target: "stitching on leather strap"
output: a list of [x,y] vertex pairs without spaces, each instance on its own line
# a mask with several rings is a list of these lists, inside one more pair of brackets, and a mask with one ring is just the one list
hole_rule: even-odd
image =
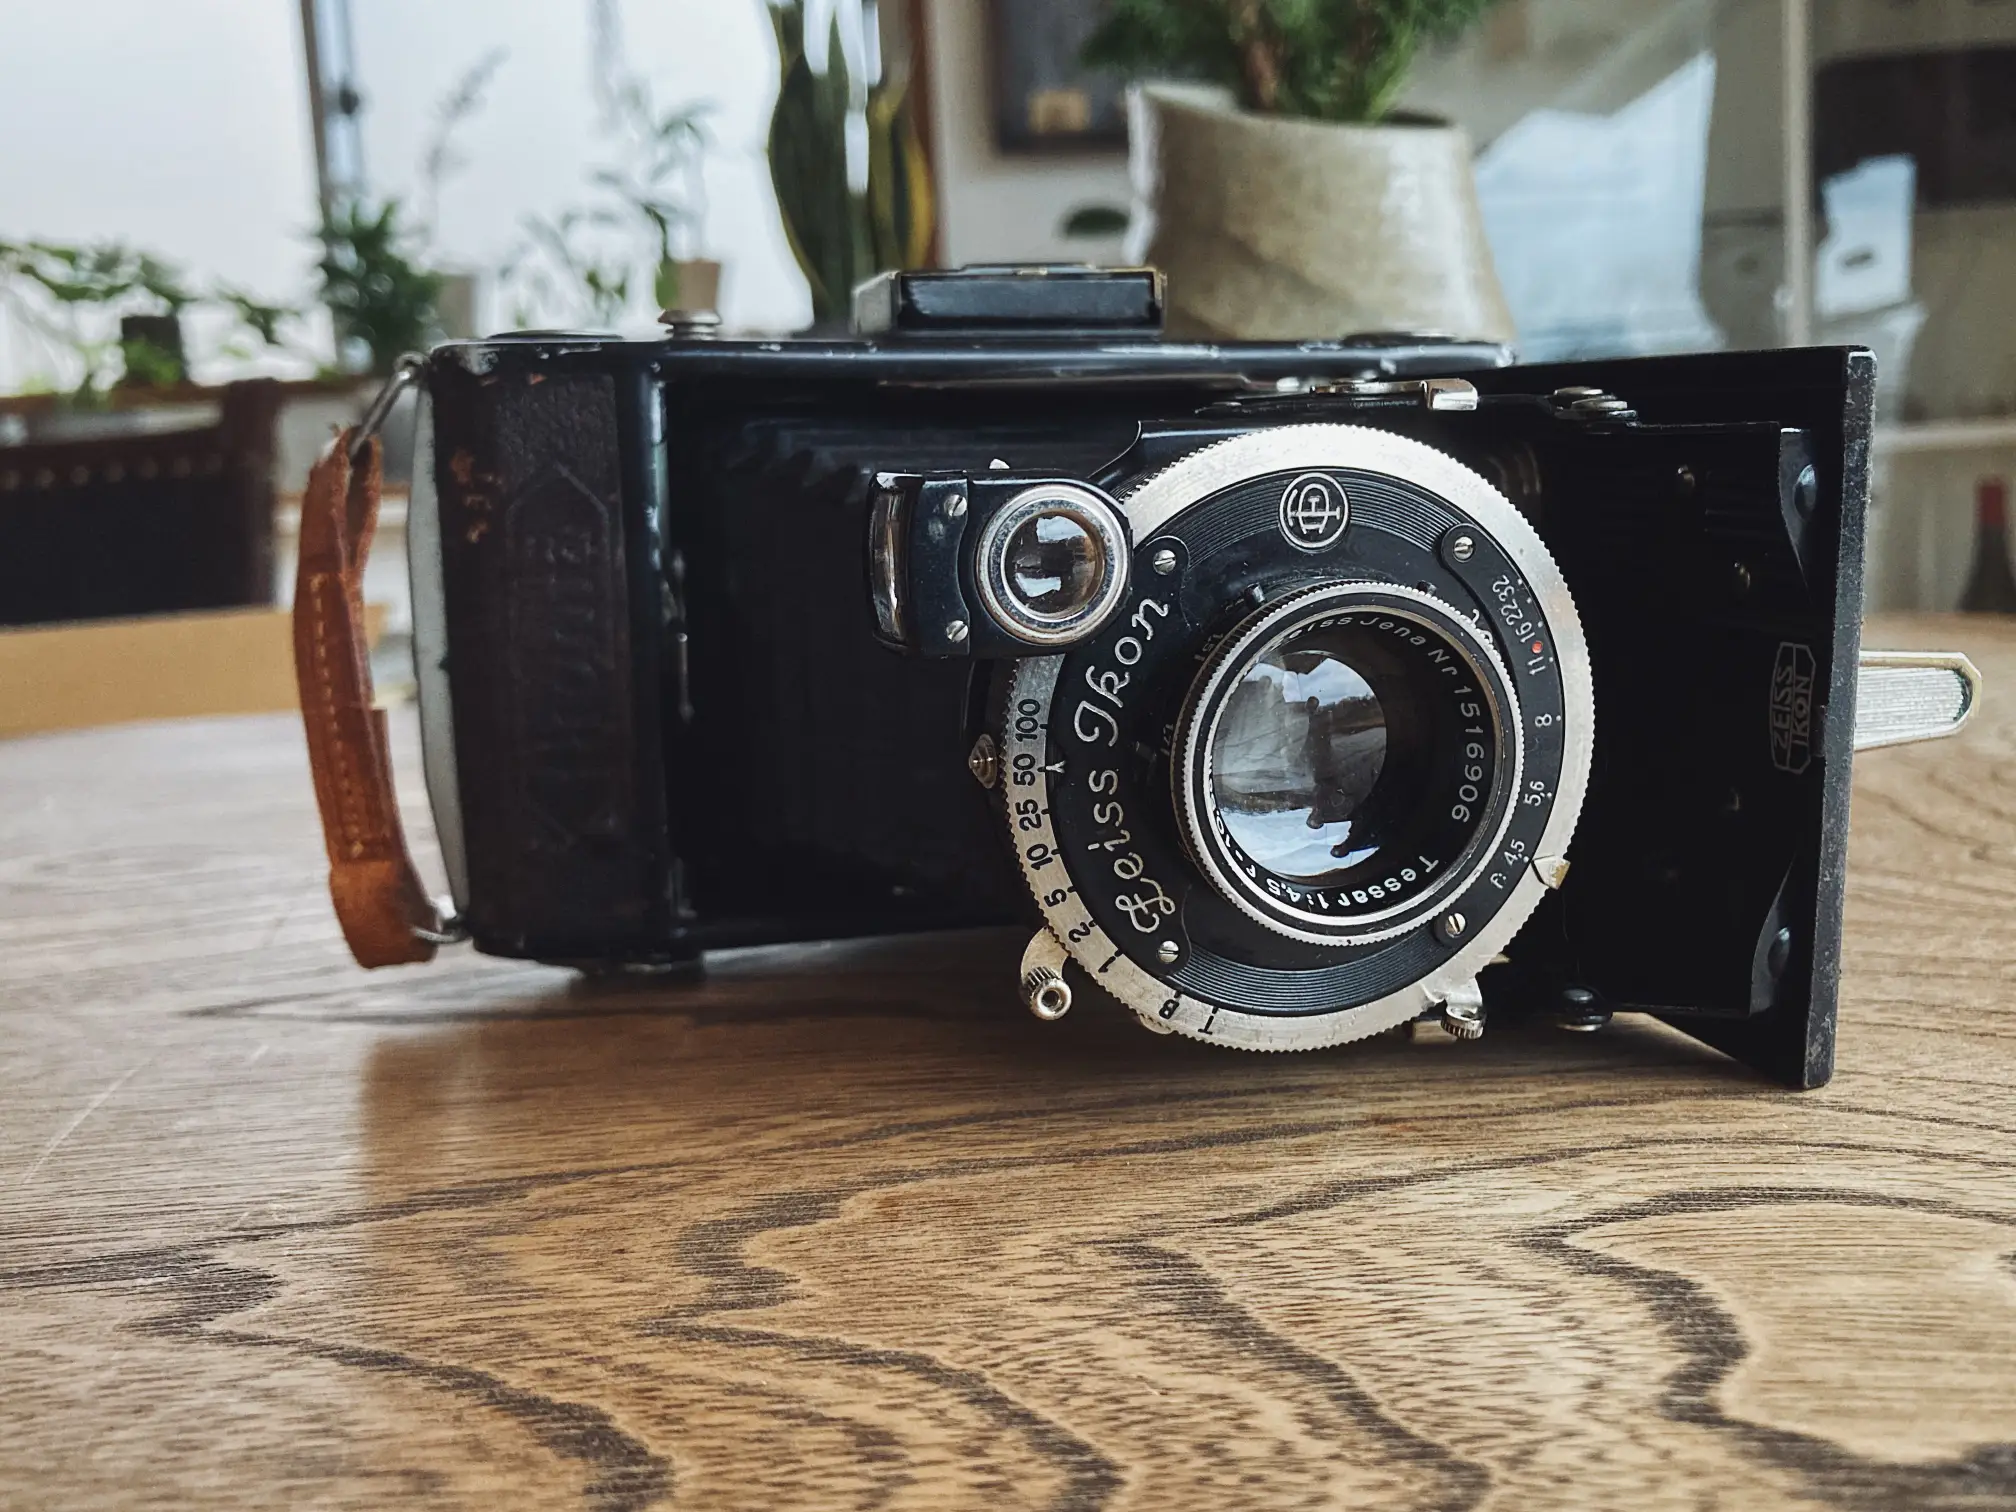
[[383,722],[374,711],[363,619],[362,579],[379,503],[383,451],[375,437],[368,441],[356,472],[348,464],[353,432],[345,430],[315,464],[303,497],[294,621],[296,668],[311,769],[329,857],[331,897],[352,955],[366,967],[428,960],[436,948],[413,931],[440,931],[441,923],[420,882],[401,828]]
[[[339,740],[331,746],[331,759],[314,767],[318,781],[326,778],[333,789],[325,809],[332,809],[337,818],[336,832],[331,837],[351,859],[362,859],[365,850],[351,743]],[[331,611],[327,605],[328,591],[333,582],[341,594],[341,582],[329,573],[316,572],[308,580],[305,595],[313,600],[311,616],[313,651],[315,713],[330,728],[336,728],[340,720],[329,648]],[[305,708],[310,694],[306,685],[302,689]]]

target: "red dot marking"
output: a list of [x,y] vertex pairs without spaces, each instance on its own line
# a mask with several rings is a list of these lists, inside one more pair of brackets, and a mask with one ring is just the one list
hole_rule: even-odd
[[1540,641],[1535,641],[1532,646],[1532,650],[1536,654],[1542,653],[1544,649],[1544,644]]

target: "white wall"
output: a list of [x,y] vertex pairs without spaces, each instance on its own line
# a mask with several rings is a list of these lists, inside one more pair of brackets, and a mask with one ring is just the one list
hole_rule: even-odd
[[[81,241],[121,238],[152,248],[202,279],[223,279],[271,295],[299,289],[310,260],[302,237],[314,217],[313,161],[294,6],[277,0],[74,0],[49,5],[14,0],[0,30],[0,238]],[[39,377],[67,383],[78,375],[0,313],[0,392]]]
[[[611,160],[615,145],[599,128],[591,85],[590,0],[352,0],[360,72],[368,95],[363,144],[367,173],[378,190],[410,195],[436,103],[492,47],[509,51],[488,92],[486,106],[457,138],[471,162],[441,196],[439,239],[446,259],[473,268],[495,268],[521,239],[526,213],[554,214],[583,198],[586,169]],[[628,66],[645,77],[661,110],[686,102],[712,102],[715,146],[706,163],[709,212],[705,251],[727,263],[722,312],[731,325],[785,331],[810,320],[809,298],[784,239],[768,177],[765,141],[776,85],[774,43],[760,0],[630,0],[621,9]],[[632,316],[646,326],[657,311],[641,289]],[[480,318],[501,325],[508,313],[492,308]]]
[[934,161],[940,185],[941,242],[947,265],[992,261],[1112,261],[1119,256],[1119,240],[1066,240],[1058,231],[1063,218],[1075,208],[1093,203],[1125,207],[1130,200],[1125,155],[1121,152],[1004,155],[993,146],[991,77],[988,62],[987,16],[982,0],[927,0],[931,47]]
[[[271,297],[307,301],[316,192],[296,4],[291,0],[11,0],[0,23],[0,238],[80,241],[119,238],[168,256],[201,284],[223,279]],[[473,269],[491,268],[511,251],[526,213],[555,213],[580,196],[585,171],[611,150],[597,130],[589,73],[589,0],[351,0],[363,93],[365,162],[374,190],[410,195],[436,101],[493,45],[509,48],[484,110],[459,138],[472,162],[442,196],[439,260]],[[629,0],[623,7],[630,65],[647,77],[659,102],[714,100],[718,145],[706,169],[712,206],[707,249],[730,264],[723,301],[733,322],[783,330],[809,319],[809,303],[778,224],[762,145],[775,84],[774,47],[760,0]],[[74,383],[76,371],[0,313],[0,392],[40,379]],[[199,377],[216,378],[248,366],[219,359],[214,330],[191,332]],[[301,373],[328,356],[326,322],[303,336],[317,350],[265,367]],[[640,291],[637,319],[654,314]]]

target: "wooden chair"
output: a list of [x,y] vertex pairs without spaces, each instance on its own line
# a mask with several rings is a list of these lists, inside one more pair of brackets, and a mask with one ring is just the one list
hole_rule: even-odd
[[274,437],[281,387],[270,379],[226,386],[216,425],[165,431],[138,430],[88,439],[35,441],[0,448],[0,625],[24,625],[273,603]]
[[[69,440],[48,436],[61,413],[46,399],[9,400],[0,411],[28,441],[0,447],[0,737],[140,719],[282,710],[296,704],[288,614],[274,605],[275,497],[273,478],[281,384],[262,379],[217,390],[181,389],[164,396],[114,395],[106,434]],[[198,423],[168,430],[177,410],[195,412]]]

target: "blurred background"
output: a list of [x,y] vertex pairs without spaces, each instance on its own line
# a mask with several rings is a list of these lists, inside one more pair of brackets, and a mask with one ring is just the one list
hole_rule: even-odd
[[[1225,337],[1408,329],[1506,337],[1530,360],[1852,341],[1876,348],[1882,365],[1868,590],[1871,609],[2016,611],[2003,518],[2016,455],[2016,0],[1366,0],[1299,8],[1258,0],[204,0],[14,0],[0,67],[0,626],[0,732],[150,714],[262,707],[291,700],[283,625],[299,487],[331,428],[356,417],[401,351],[514,326],[659,333],[661,313],[714,312],[733,333],[843,330],[848,289],[880,267],[984,262],[1152,260],[1170,272],[1175,330]],[[371,580],[385,676],[397,683],[407,630],[398,457]]]

